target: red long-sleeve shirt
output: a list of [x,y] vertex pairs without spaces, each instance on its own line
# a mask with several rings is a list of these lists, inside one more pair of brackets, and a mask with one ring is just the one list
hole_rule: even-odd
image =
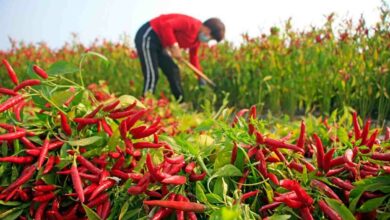
[[178,42],[179,48],[189,48],[190,61],[193,65],[199,69],[201,69],[199,62],[198,54],[198,50],[200,45],[198,38],[198,34],[203,22],[199,21],[199,20],[189,16],[180,14],[165,14],[155,18],[150,21],[151,26],[158,36],[161,42],[163,47],[169,47]]

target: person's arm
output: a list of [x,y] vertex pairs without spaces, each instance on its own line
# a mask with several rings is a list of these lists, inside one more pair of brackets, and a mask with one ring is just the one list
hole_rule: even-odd
[[[201,71],[202,71],[202,69],[199,60],[198,54],[199,46],[195,46],[197,47],[190,48],[189,53],[190,59],[190,63],[195,66],[195,67]],[[202,78],[199,76],[197,76],[199,85],[202,86],[206,84],[206,83],[203,78]]]

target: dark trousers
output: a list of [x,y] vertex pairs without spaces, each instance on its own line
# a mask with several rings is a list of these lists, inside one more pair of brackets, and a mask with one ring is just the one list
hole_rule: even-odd
[[138,54],[141,64],[143,74],[144,78],[144,83],[143,96],[147,92],[155,93],[156,86],[159,76],[158,71],[158,67],[160,67],[167,78],[169,82],[171,90],[174,96],[178,100],[183,100],[183,90],[181,84],[180,72],[178,66],[162,47],[160,40],[157,35],[152,29],[149,22],[141,27],[136,34],[135,43]]

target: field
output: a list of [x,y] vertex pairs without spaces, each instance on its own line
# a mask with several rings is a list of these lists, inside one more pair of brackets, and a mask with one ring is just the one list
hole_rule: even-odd
[[293,31],[291,20],[282,27],[273,27],[269,34],[253,37],[243,34],[244,43],[236,46],[229,42],[210,47],[203,47],[200,54],[204,72],[217,84],[215,88],[199,86],[193,73],[183,66],[182,72],[186,103],[180,104],[174,101],[162,76],[157,90],[158,94],[140,98],[143,80],[136,53],[128,42],[116,43],[98,40],[88,47],[75,41],[54,51],[43,43],[36,45],[13,41],[10,51],[0,51],[0,144],[0,219],[286,219],[390,219],[390,128],[385,126],[390,117],[390,77],[389,70],[390,48],[389,9],[383,7],[381,20],[373,27],[366,27],[363,18],[356,24],[347,21],[334,29],[333,15],[329,15],[323,26],[304,32]]

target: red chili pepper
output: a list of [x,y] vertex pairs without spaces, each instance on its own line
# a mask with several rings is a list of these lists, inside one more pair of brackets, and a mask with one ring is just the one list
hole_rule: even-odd
[[299,152],[304,153],[304,149],[300,148],[295,145],[290,144],[286,143],[276,140],[268,138],[267,137],[264,141],[264,144],[269,147],[274,148],[280,148],[289,149],[294,151],[298,151]]
[[26,80],[22,82],[15,87],[14,87],[13,91],[16,92],[28,86],[33,86],[40,85],[41,83],[41,81],[37,79],[29,79],[27,80]]
[[107,193],[102,193],[100,196],[90,201],[89,202],[87,205],[88,207],[92,208],[99,205],[103,203],[109,199],[109,197]]
[[133,138],[135,139],[139,139],[147,137],[154,134],[155,133],[160,129],[162,128],[159,126],[153,126],[152,128],[152,126],[147,129],[143,130],[139,132],[135,132],[134,129],[131,129],[130,132],[131,133]]
[[333,177],[330,179],[332,183],[341,188],[349,191],[350,190],[351,190],[355,187],[352,184],[341,179],[336,177]]
[[23,170],[23,171],[18,179],[17,179],[12,183],[5,189],[4,188],[3,193],[7,193],[11,191],[16,188],[17,188],[25,183],[31,179],[34,174],[36,169],[35,165],[31,165],[27,167]]
[[95,174],[99,174],[103,171],[97,167],[81,155],[78,155],[76,158],[79,163],[83,166],[85,167],[90,171]]
[[97,196],[102,192],[114,186],[116,182],[114,180],[110,179],[106,180],[98,186],[92,194],[90,198],[88,199],[90,200],[94,199]]
[[324,183],[320,181],[313,179],[311,182],[311,186],[312,186],[323,192],[328,196],[331,198],[335,199],[341,202],[342,202],[341,200],[335,192],[329,187]]
[[34,197],[33,200],[35,202],[47,202],[51,200],[55,197],[55,194],[52,192],[46,192],[45,194],[38,196]]
[[173,176],[170,176],[162,180],[161,182],[165,184],[182,185],[186,183],[187,180],[185,176],[182,176],[177,175]]
[[[302,202],[308,206],[312,204],[313,204],[314,201],[306,191],[302,188],[298,182],[294,180],[285,179],[281,181],[280,182],[280,186],[289,190],[291,190],[295,192]],[[284,202],[286,202],[285,200]]]
[[73,161],[73,163],[71,167],[71,175],[74,188],[75,189],[79,199],[83,204],[85,199],[83,191],[82,182],[78,171],[77,166],[75,161]]
[[135,113],[134,110],[127,110],[129,111],[114,112],[110,112],[110,113],[108,117],[112,118],[113,119],[118,119],[127,117]]
[[286,204],[287,206],[291,208],[298,209],[302,208],[304,205],[304,203],[300,201],[286,198],[285,199],[284,197],[282,202]]
[[355,140],[358,140],[360,138],[361,134],[361,132],[357,116],[357,112],[353,112],[353,121],[352,119],[355,135]]
[[298,162],[293,161],[289,163],[288,166],[290,169],[293,169],[299,172],[299,173],[303,173],[303,167],[304,169],[303,165],[296,163]]
[[[180,210],[176,210],[176,220],[185,220],[185,217],[184,213],[185,215],[184,211]],[[178,194],[177,194],[175,198],[175,200],[181,202],[179,201],[183,201],[184,202],[185,200],[182,195]]]
[[145,193],[146,194],[150,197],[161,198],[163,197],[160,193],[156,191],[152,191],[146,190]]
[[85,173],[79,171],[79,174],[80,178],[88,180],[92,182],[99,182],[99,176],[93,174],[89,174]]
[[26,148],[31,149],[35,149],[37,148],[30,140],[25,137],[20,137],[22,138],[19,138],[23,144],[24,144]]
[[384,141],[386,141],[390,140],[390,127],[386,127],[385,138],[384,136]]
[[185,164],[185,162],[183,162],[179,164],[173,164],[168,172],[169,174],[174,175],[178,173],[182,169]]
[[50,210],[46,212],[47,215],[52,217],[52,219],[58,220],[62,220],[64,219],[62,215],[57,211],[51,210]]
[[86,124],[84,125],[93,124],[97,124],[99,122],[99,118],[74,118],[73,121],[80,124]]
[[249,118],[248,116],[249,121],[252,119],[257,119],[257,117],[256,106],[254,105],[252,105],[249,110]]
[[156,206],[173,209],[176,210],[180,210],[188,212],[205,212],[207,207],[202,204],[190,202],[167,201],[165,200],[144,200],[143,202],[145,205]]
[[25,202],[29,200],[30,199],[26,192],[20,189],[19,188],[18,193],[20,196],[21,200]]
[[366,145],[368,147],[371,149],[374,144],[375,144],[376,138],[379,133],[379,130],[375,130],[367,142]]
[[15,85],[19,84],[19,81],[15,72],[12,67],[6,59],[3,59],[2,61],[6,68],[9,76],[11,80]]
[[277,207],[283,203],[281,202],[275,202],[262,206],[259,210],[259,212],[264,212],[268,210],[273,209]]
[[323,168],[325,172],[328,172],[330,168],[331,164],[331,161],[334,153],[336,149],[337,148],[333,148],[331,149],[325,154],[323,164]]
[[342,220],[342,219],[339,215],[339,214],[326,204],[326,202],[322,200],[318,201],[318,203],[320,208],[327,217],[331,220]]
[[163,146],[163,144],[159,143],[157,144],[149,142],[136,142],[138,143],[134,143],[133,146],[133,147],[137,149],[152,148],[159,148]]
[[43,69],[36,65],[33,65],[33,69],[36,74],[38,74],[41,78],[46,79],[48,78],[48,75]]
[[15,96],[19,94],[17,93],[12,90],[5,88],[0,88],[0,94],[8,95],[11,96]]
[[304,207],[299,210],[300,212],[300,214],[303,220],[314,220],[314,219],[309,208],[310,207]]
[[268,173],[268,177],[274,184],[279,185],[280,184],[278,179],[276,175],[272,173]]
[[34,159],[33,157],[29,156],[9,156],[5,157],[0,157],[0,162],[14,163],[17,164],[27,164],[31,163]]
[[191,174],[193,171],[196,165],[196,163],[194,162],[190,162],[190,164],[189,162],[185,168],[185,172],[189,174]]
[[38,159],[37,168],[39,169],[41,168],[43,164],[45,159],[46,159],[49,149],[49,139],[46,138],[43,143],[41,151]]
[[120,100],[117,100],[109,104],[108,104],[104,107],[101,109],[106,112],[110,112],[116,108],[114,107],[116,107],[120,104]]
[[100,121],[104,131],[111,137],[113,133],[112,128],[110,127],[105,119],[106,118],[101,119]]
[[21,116],[22,109],[23,109],[26,104],[24,101],[19,102],[16,106],[14,106],[13,110],[16,120],[20,122],[22,121]]
[[137,121],[148,111],[146,110],[142,110],[137,112],[132,116],[127,118],[126,121],[127,127],[128,129],[132,128]]
[[324,147],[323,147],[321,139],[315,134],[313,134],[313,136],[316,142],[317,152],[316,154],[317,158],[317,164],[319,169],[323,169],[324,155]]
[[282,202],[286,199],[298,200],[298,196],[297,195],[294,191],[291,191],[289,192],[277,195],[278,196],[274,197],[274,201],[277,202]]
[[299,138],[297,142],[297,147],[302,148],[304,148],[305,140],[305,132],[306,128],[305,123],[303,120],[301,121],[300,134]]
[[36,210],[35,214],[35,218],[34,219],[36,220],[40,220],[45,218],[43,218],[44,212],[48,204],[48,202],[43,202],[42,204],[41,202]]
[[4,102],[0,104],[0,113],[1,113],[11,108],[20,102],[24,100],[24,97],[22,95],[19,95],[11,97]]
[[301,160],[304,164],[306,168],[309,172],[312,172],[316,170],[315,166],[306,160],[305,159],[301,159]]
[[198,181],[200,181],[204,179],[207,174],[208,173],[204,172],[200,174],[191,173],[189,177],[189,180],[193,182]]
[[3,134],[0,135],[0,141],[11,141],[22,137],[26,135],[26,132],[24,131],[17,131],[15,132]]
[[249,170],[247,169],[245,169],[243,173],[243,175],[239,180],[237,186],[238,189],[241,189],[242,185],[246,182],[247,177],[249,174]]
[[49,145],[49,151],[51,151],[59,148],[65,143],[59,140],[57,141],[51,142]]
[[268,177],[268,173],[266,164],[265,157],[262,151],[262,150],[259,149],[256,154],[256,160],[259,161],[259,165],[258,163],[257,168],[261,174],[262,174],[264,178]]
[[109,215],[111,208],[111,203],[109,199],[107,200],[103,203],[102,213],[101,217],[103,218],[101,219],[107,219],[107,218]]
[[57,187],[56,185],[36,185],[38,186],[34,186],[33,189],[36,191],[44,192],[51,191],[55,190]]
[[343,165],[345,163],[344,156],[340,156],[338,157],[337,157],[331,160],[330,165],[331,168],[336,166]]
[[235,117],[231,125],[233,128],[238,122],[239,118],[243,116],[243,115],[249,111],[249,109],[241,109],[235,116]]
[[44,170],[42,174],[47,174],[52,170],[57,159],[56,156],[50,156],[47,162]]
[[86,187],[86,189],[85,187],[83,191],[85,196],[87,196],[93,193],[98,186],[96,183],[92,183],[92,184]]
[[261,191],[258,190],[253,190],[255,191],[251,191],[246,193],[241,196],[241,202],[245,202],[245,200],[256,195]]
[[367,140],[368,132],[369,134],[369,130],[371,123],[371,121],[372,120],[368,119],[365,124],[361,135],[361,145],[365,145]]
[[164,160],[171,164],[178,164],[183,162],[184,160],[184,155],[179,155],[176,157],[164,157]]
[[61,120],[61,126],[63,130],[65,133],[66,134],[69,136],[71,136],[72,132],[71,128],[68,122],[67,117],[63,112],[59,111],[60,116]]

